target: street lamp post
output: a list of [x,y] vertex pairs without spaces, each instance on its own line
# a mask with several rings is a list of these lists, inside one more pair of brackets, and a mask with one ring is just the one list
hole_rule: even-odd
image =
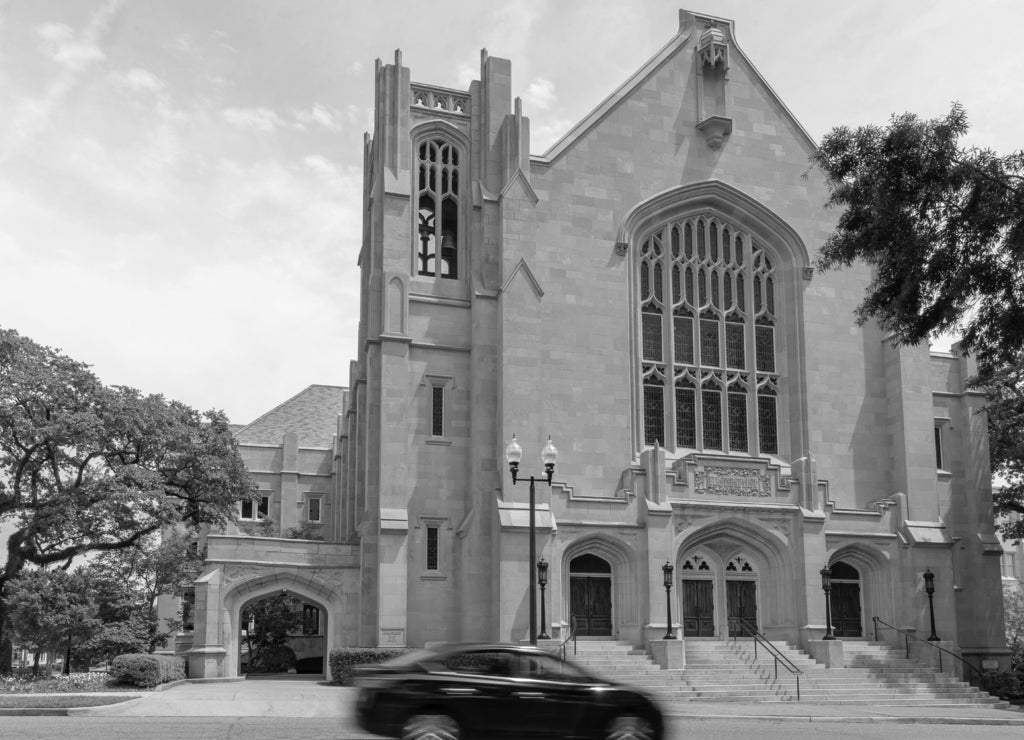
[[674,566],[667,560],[664,566],[662,566],[664,582],[666,593],[667,630],[663,639],[676,639],[676,635],[672,629],[671,602],[670,594],[673,583],[673,576]]
[[831,572],[829,568],[825,566],[820,572],[822,582],[822,586],[825,596],[826,618],[826,631],[822,639],[825,640],[835,640],[832,630],[832,625],[830,599],[831,587]]
[[[529,604],[530,612],[530,642],[535,645],[537,640],[536,619],[536,590],[537,586],[536,573],[532,566],[536,562],[535,523],[535,478],[532,474],[529,478],[529,552],[530,574]],[[513,433],[512,440],[507,444],[505,452],[514,486],[518,480],[518,468],[522,455],[522,450]],[[558,453],[550,437],[541,452],[541,460],[545,469],[545,479],[550,488]]]
[[550,638],[546,631],[545,589],[548,581],[547,577],[548,573],[548,564],[542,557],[537,563],[537,578],[540,589],[540,603],[541,625],[540,633],[536,636],[538,640],[545,640]]
[[935,629],[935,619],[933,602],[934,586],[934,575],[928,567],[923,575],[925,583],[925,590],[927,594],[929,602],[930,621],[931,633],[927,641],[940,641]]

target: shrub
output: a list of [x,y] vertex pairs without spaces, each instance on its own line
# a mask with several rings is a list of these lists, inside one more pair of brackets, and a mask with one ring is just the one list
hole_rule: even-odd
[[332,650],[329,656],[329,664],[332,683],[343,685],[350,685],[353,667],[359,665],[381,663],[409,652],[408,648],[391,648],[369,647],[367,648],[344,648]]
[[138,653],[117,656],[112,662],[108,674],[117,681],[143,687],[151,687],[161,684],[186,678],[184,658],[176,656]]
[[1003,699],[1010,699],[1020,697],[1024,692],[1020,678],[1015,672],[1003,672],[991,671],[983,674],[983,679],[980,688],[988,693]]
[[270,645],[260,649],[249,664],[249,672],[272,673],[286,672],[296,666],[296,655],[293,649],[286,645]]

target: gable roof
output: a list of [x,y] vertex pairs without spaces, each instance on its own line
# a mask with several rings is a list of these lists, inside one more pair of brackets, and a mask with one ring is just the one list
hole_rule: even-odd
[[280,445],[284,434],[293,433],[297,434],[299,446],[314,447],[330,447],[337,428],[337,416],[343,412],[348,388],[337,386],[311,385],[234,433],[239,443]]
[[736,40],[734,22],[728,19],[680,9],[680,26],[675,36],[638,70],[624,82],[594,109],[561,137],[542,155],[530,155],[530,163],[545,166],[551,164],[571,147],[620,103],[627,98],[666,62],[681,52],[698,33],[697,24],[701,22],[711,22],[729,27],[730,54],[735,54],[748,66],[752,77],[762,85],[767,95],[774,101],[793,124],[810,149],[817,149],[817,143],[807,132],[771,86],[738,45]]

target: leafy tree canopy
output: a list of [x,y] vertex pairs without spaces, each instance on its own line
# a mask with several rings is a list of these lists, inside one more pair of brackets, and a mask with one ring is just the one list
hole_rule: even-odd
[[[217,411],[202,413],[158,395],[143,395],[133,388],[103,385],[86,365],[10,330],[0,329],[0,523],[15,528],[7,543],[7,560],[0,574],[0,645],[4,645],[3,585],[26,565],[69,564],[74,556],[129,547],[147,535],[173,524],[222,526],[233,514],[238,501],[255,497],[255,488],[244,466],[225,415]],[[9,670],[9,642],[0,653],[0,671]]]
[[969,129],[964,109],[955,103],[948,115],[928,121],[910,113],[893,116],[888,126],[836,127],[826,135],[811,160],[823,170],[830,193],[829,205],[843,208],[836,228],[821,248],[819,269],[843,268],[861,260],[872,267],[872,281],[856,311],[859,323],[874,319],[901,344],[917,344],[941,333],[962,332],[961,349],[977,358],[980,374],[970,382],[986,391],[993,471],[1006,484],[996,494],[996,513],[1003,516],[1002,533],[1012,539],[1024,539],[1024,517],[1005,517],[1009,514],[1024,514],[1024,205],[1024,150],[1001,156],[988,149],[962,147],[959,140]]
[[898,343],[916,344],[938,333],[963,332],[962,349],[987,363],[1010,363],[1024,345],[1024,150],[1000,157],[989,149],[965,148],[958,141],[969,130],[965,110],[956,103],[947,116],[926,121],[911,113],[893,116],[888,126],[838,127],[826,134],[811,160],[823,170],[831,193],[828,205],[844,208],[836,229],[821,248],[819,269],[843,268],[859,260],[873,267],[873,279],[856,313],[860,322],[875,319],[884,329],[892,331]]

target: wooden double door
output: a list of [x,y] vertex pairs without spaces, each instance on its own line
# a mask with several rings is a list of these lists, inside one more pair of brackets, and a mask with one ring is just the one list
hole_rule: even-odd
[[[715,598],[715,581],[711,579],[682,580],[683,604],[682,610],[684,637],[710,637],[716,635]],[[740,626],[745,621],[752,629],[758,630],[756,588],[756,580],[726,580],[725,584],[726,594],[727,632],[729,636],[743,636],[749,633]]]
[[576,636],[612,636],[611,593],[611,577],[603,575],[570,575],[570,591],[571,613],[576,619]]

